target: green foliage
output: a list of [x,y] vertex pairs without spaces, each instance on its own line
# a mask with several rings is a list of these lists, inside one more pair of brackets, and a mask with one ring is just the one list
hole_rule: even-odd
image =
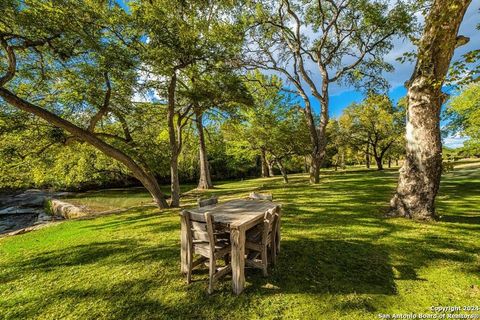
[[[450,68],[447,80],[450,86],[454,86],[458,88],[464,87],[473,82],[478,82],[480,74],[480,49],[474,49],[462,55],[461,58],[453,62]],[[480,31],[480,23],[476,25],[476,29]]]
[[466,137],[469,137],[469,141],[465,142],[465,148],[473,150],[480,150],[480,83],[473,83],[468,86],[458,95],[451,98],[448,104],[444,115],[449,121],[449,123],[445,129],[449,134],[459,134]]
[[[248,75],[247,86],[253,98],[253,105],[240,108],[239,117],[232,119],[224,124],[223,129],[229,152],[243,161],[247,158],[251,159],[259,155],[262,150],[274,161],[288,160],[295,156],[303,156],[308,154],[309,144],[309,137],[304,117],[295,101],[287,94],[282,91],[282,81],[276,76],[269,77],[256,72]],[[293,171],[300,171],[298,165]]]
[[361,104],[353,104],[346,108],[338,120],[333,122],[329,127],[330,137],[333,145],[336,149],[331,156],[335,157],[337,163],[340,156],[344,158],[347,156],[347,162],[350,163],[358,162],[358,153],[364,154],[367,153],[381,161],[385,155],[396,160],[403,155],[404,151],[405,112],[402,99],[396,107],[387,96],[381,95],[370,94]]

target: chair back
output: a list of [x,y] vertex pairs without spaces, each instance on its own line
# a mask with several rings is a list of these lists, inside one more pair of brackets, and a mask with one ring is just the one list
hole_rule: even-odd
[[198,199],[197,203],[199,208],[209,205],[213,205],[218,203],[218,198],[216,197],[210,197],[212,198],[204,199]]
[[216,241],[215,236],[214,223],[214,219],[211,213],[207,212],[203,214],[195,213],[185,210],[183,210],[181,214],[185,219],[187,226],[187,237],[193,244],[198,243],[208,243],[212,254],[214,251]]
[[266,211],[264,215],[263,227],[262,236],[262,244],[267,244],[269,234],[273,237],[274,230],[276,230],[276,224],[278,221],[278,215],[279,207],[277,206],[273,208]]
[[251,192],[249,195],[249,199],[256,200],[266,200],[273,201],[273,195],[270,193],[261,193]]

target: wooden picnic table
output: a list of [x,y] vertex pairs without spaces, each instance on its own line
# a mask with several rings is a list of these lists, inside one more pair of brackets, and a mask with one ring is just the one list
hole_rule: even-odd
[[[221,224],[223,228],[228,228],[230,232],[231,245],[232,281],[234,294],[239,294],[243,291],[245,283],[244,266],[245,268],[245,247],[246,231],[262,222],[266,211],[279,205],[271,201],[263,200],[236,199],[222,203],[188,210],[194,214],[204,214],[206,211],[211,213],[215,222]],[[186,225],[182,219],[181,228],[181,264],[182,272],[185,272],[187,267],[188,247],[186,235]]]

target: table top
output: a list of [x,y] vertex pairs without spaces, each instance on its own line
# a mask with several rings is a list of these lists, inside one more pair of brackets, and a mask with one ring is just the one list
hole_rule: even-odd
[[250,224],[254,224],[263,218],[265,212],[270,209],[274,208],[280,204],[266,200],[236,199],[214,205],[210,205],[199,208],[189,209],[188,211],[194,214],[203,214],[207,212],[211,213],[215,222],[227,225],[230,227],[238,227],[242,225],[246,226],[248,228]]

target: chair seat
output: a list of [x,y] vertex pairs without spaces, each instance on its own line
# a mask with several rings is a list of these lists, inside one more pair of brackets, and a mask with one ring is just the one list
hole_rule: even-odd
[[[198,240],[193,240],[194,249],[195,248],[200,248],[209,249],[210,247],[209,243],[204,241]],[[226,241],[217,241],[219,242],[215,243],[215,250],[219,250],[229,245]]]
[[[208,242],[204,242],[202,241],[198,242],[194,241],[193,245],[194,253],[199,254],[205,257],[209,257],[210,255],[210,246]],[[227,254],[231,252],[231,247],[229,243],[225,241],[220,241],[215,244],[215,256],[218,258],[222,257]]]

